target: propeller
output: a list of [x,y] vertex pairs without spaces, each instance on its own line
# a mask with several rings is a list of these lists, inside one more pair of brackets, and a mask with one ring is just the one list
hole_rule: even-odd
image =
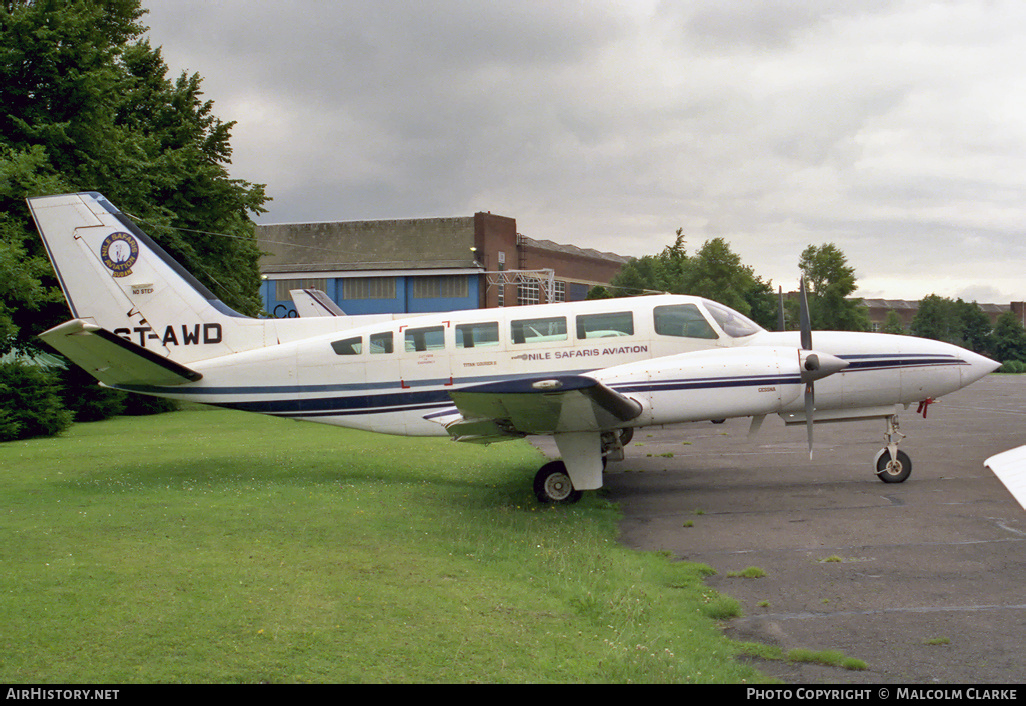
[[849,363],[829,354],[812,351],[812,333],[805,281],[803,277],[800,281],[800,334],[801,348],[799,355],[801,380],[805,384],[804,403],[810,460],[813,452],[813,434],[815,403],[814,381],[821,379],[848,367]]
[[[815,354],[809,354],[801,364],[801,378],[805,383],[804,402],[810,460],[812,459],[813,449],[813,415],[815,407],[813,378],[809,374],[820,369],[819,357]],[[806,351],[812,350],[811,322],[808,305],[805,281],[803,276],[800,280],[800,330],[801,350]]]
[[784,301],[782,287],[778,287],[778,331],[786,331],[785,324]]

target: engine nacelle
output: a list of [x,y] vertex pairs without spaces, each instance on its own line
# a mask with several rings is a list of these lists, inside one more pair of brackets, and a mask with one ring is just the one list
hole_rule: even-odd
[[[735,417],[759,416],[778,412],[799,399],[803,392],[802,367],[804,359],[796,348],[774,347],[747,347],[692,352],[650,361],[626,364],[596,372],[593,377],[622,394],[642,404],[644,410],[631,424],[640,426],[665,424]],[[827,354],[820,354],[821,359],[838,360]]]

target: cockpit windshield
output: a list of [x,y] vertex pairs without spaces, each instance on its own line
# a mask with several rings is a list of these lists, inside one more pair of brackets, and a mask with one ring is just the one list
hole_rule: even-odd
[[734,338],[749,336],[764,330],[762,328],[746,317],[727,307],[711,301],[705,301],[704,305],[714,320],[726,334]]

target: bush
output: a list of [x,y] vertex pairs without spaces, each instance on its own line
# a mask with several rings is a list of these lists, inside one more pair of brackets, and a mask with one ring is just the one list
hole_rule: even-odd
[[0,363],[0,441],[34,437],[55,435],[66,429],[73,422],[73,414],[64,407],[55,373],[28,362],[13,361]]
[[122,414],[127,394],[118,390],[102,387],[96,379],[77,365],[68,364],[67,369],[60,372],[63,399],[65,407],[73,413],[75,422],[89,422],[107,419]]
[[123,415],[138,416],[149,415],[175,411],[179,409],[179,403],[175,400],[134,393],[126,393],[122,413]]
[[1010,360],[1003,363],[998,372],[1005,373],[1020,374],[1026,372],[1026,363],[1018,360]]

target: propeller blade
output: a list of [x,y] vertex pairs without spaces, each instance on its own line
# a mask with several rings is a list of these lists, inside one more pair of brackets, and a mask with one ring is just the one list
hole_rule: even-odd
[[813,456],[813,414],[815,406],[814,397],[814,387],[812,381],[806,384],[804,400],[808,441],[809,455],[811,460]]
[[785,331],[785,323],[784,302],[782,290],[782,286],[778,288],[778,331]]
[[[815,401],[813,381],[847,367],[847,363],[828,354],[827,366],[823,365],[819,354],[812,353],[805,357],[801,372],[802,380],[806,383],[804,401],[810,461],[813,456],[813,436]],[[803,276],[800,280],[800,326],[801,346],[803,350],[808,351],[812,349],[811,317],[810,317],[805,279]]]
[[801,345],[804,350],[810,350],[812,347],[811,324],[807,296],[806,286],[804,278],[800,279],[800,287],[801,327]]

